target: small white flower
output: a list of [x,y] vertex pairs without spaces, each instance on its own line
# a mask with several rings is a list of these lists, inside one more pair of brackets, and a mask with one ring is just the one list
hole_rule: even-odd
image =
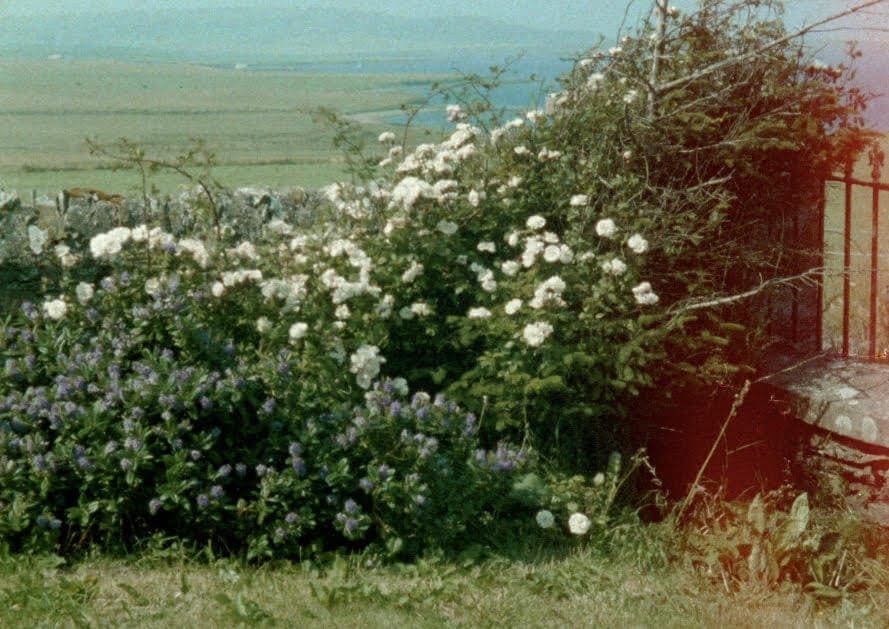
[[634,253],[641,254],[645,253],[649,247],[648,241],[638,233],[636,233],[627,240],[627,245]]
[[587,516],[581,513],[575,513],[570,516],[568,524],[570,532],[575,535],[585,535],[591,527],[591,521]]
[[343,320],[348,319],[351,313],[347,305],[346,304],[342,304],[335,309],[334,315],[336,319]]
[[29,241],[29,246],[31,250],[36,256],[43,252],[43,248],[48,239],[47,232],[34,225],[29,225],[27,230]]
[[631,104],[637,100],[638,94],[637,90],[630,90],[623,96],[623,101],[627,104]]
[[64,244],[59,244],[54,247],[54,253],[58,258],[63,267],[67,268],[71,268],[79,261],[79,257],[71,253],[70,247]]
[[605,476],[604,473],[600,472],[594,476],[593,481],[592,481],[594,486],[599,486],[603,485],[605,480]]
[[505,275],[510,276],[514,276],[518,272],[520,268],[520,264],[513,260],[502,262],[501,266],[501,270]]
[[548,231],[543,233],[543,241],[548,244],[556,244],[560,241],[558,235],[553,232]]
[[602,268],[605,273],[616,276],[620,276],[626,272],[627,268],[626,264],[618,258],[614,258],[601,264]]
[[401,278],[402,282],[408,284],[413,282],[417,277],[423,273],[424,267],[422,264],[412,261],[410,267],[402,274]]
[[533,230],[538,230],[543,228],[546,224],[546,219],[539,215],[533,215],[527,219],[526,224],[526,228]]
[[587,79],[587,86],[593,90],[597,90],[600,84],[604,81],[605,77],[603,73],[597,72],[589,75]]
[[611,218],[605,218],[600,220],[596,223],[595,230],[598,236],[605,238],[613,238],[617,231],[616,223]]
[[496,246],[494,242],[488,241],[482,241],[477,244],[477,249],[479,252],[483,252],[496,253]]
[[516,155],[521,156],[531,153],[529,149],[523,145],[519,145],[519,146],[514,147],[513,151]]
[[632,158],[633,154],[632,150],[628,149],[622,152],[622,159],[626,162],[627,162]]
[[517,188],[523,181],[523,177],[516,175],[512,175],[507,181],[507,186],[513,188]]
[[619,56],[623,51],[622,47],[617,46],[609,48],[608,53],[609,55],[614,56]]
[[133,241],[138,243],[143,242],[147,240],[149,236],[149,231],[145,223],[133,228],[131,232],[131,236]]
[[65,315],[67,311],[67,304],[62,299],[56,298],[58,299],[51,300],[44,303],[42,308],[45,315],[51,319],[56,320],[61,320]]
[[76,288],[76,294],[78,301],[82,304],[88,303],[94,295],[94,288],[92,284],[84,282],[79,282]]
[[512,315],[519,311],[523,303],[522,299],[514,298],[505,304],[504,309],[507,315]]
[[446,106],[446,111],[447,119],[451,122],[456,122],[460,120],[463,120],[467,117],[461,106],[458,104],[451,104]]
[[409,387],[407,382],[405,378],[401,377],[397,377],[392,380],[391,383],[395,392],[402,396],[408,395],[409,391]]
[[646,281],[641,283],[632,289],[632,290],[636,303],[640,305],[654,305],[658,303],[659,299],[658,295],[653,292],[650,283]]
[[579,207],[588,205],[589,201],[588,195],[582,194],[576,194],[571,196],[569,204],[573,207]]
[[491,317],[491,311],[486,308],[482,307],[475,307],[477,308],[472,308],[468,311],[467,316],[470,319],[485,319]]
[[308,330],[308,324],[304,322],[298,322],[291,325],[288,332],[290,340],[294,342],[300,340],[307,334]]
[[410,305],[410,310],[411,312],[420,317],[427,316],[432,314],[432,308],[427,304],[423,302],[416,302]]
[[555,524],[555,519],[553,515],[550,511],[546,510],[541,510],[536,514],[535,518],[536,522],[540,528],[547,529],[552,528]]
[[554,263],[561,260],[561,248],[557,245],[548,245],[545,249],[543,253],[544,260],[550,263]]
[[159,295],[161,291],[161,283],[158,277],[149,278],[145,281],[144,288],[145,292],[150,296],[155,297]]
[[523,338],[526,344],[532,347],[537,347],[541,346],[553,331],[553,326],[546,322],[535,322],[526,325],[523,330]]
[[458,225],[456,223],[449,221],[443,220],[438,223],[436,227],[438,231],[445,235],[452,235],[456,233],[458,229]]
[[480,196],[479,192],[474,189],[471,189],[467,196],[468,201],[472,207],[478,207],[480,200]]
[[399,317],[404,320],[410,320],[414,318],[415,314],[410,307],[404,306],[399,311]]
[[272,326],[271,321],[266,317],[262,316],[257,319],[256,324],[256,328],[259,333],[263,334],[270,330]]
[[394,133],[390,131],[382,132],[378,137],[378,141],[385,144],[387,143],[391,143],[395,141],[396,137]]
[[223,283],[219,281],[215,281],[211,287],[211,292],[213,296],[218,298],[222,296],[225,291],[225,287]]

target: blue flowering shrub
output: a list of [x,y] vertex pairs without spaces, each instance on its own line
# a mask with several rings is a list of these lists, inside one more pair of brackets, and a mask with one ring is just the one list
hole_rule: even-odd
[[[0,326],[3,377],[0,382],[0,536],[11,549],[57,547],[72,551],[93,543],[126,549],[151,536],[171,536],[236,552],[242,549],[252,558],[303,555],[332,548],[373,546],[392,556],[469,541],[499,513],[518,506],[509,498],[511,483],[528,456],[504,443],[483,449],[475,416],[440,395],[409,394],[405,379],[379,380],[380,366],[385,360],[371,341],[375,326],[355,327],[356,340],[331,321],[329,293],[343,288],[342,281],[319,286],[325,298],[312,300],[306,278],[269,279],[278,252],[277,241],[259,252],[248,242],[212,256],[198,239],[174,239],[157,228],[120,228],[93,238],[89,253],[102,277],[93,284],[71,274],[67,294],[47,296],[40,306],[27,302]],[[361,305],[360,295],[353,295],[352,308],[379,309],[375,299]],[[269,256],[264,270],[236,266],[245,259],[261,264]]]

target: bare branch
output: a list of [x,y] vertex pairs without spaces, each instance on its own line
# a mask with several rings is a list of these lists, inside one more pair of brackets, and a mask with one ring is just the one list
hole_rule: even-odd
[[888,2],[889,0],[870,0],[817,21],[794,32],[774,40],[752,51],[738,55],[734,57],[716,62],[689,75],[658,85],[651,87],[655,94],[659,95],[680,87],[709,75],[723,68],[752,59],[780,45],[809,33],[821,26],[863,11],[868,8]]
[[816,267],[807,270],[797,275],[770,279],[751,289],[738,294],[715,298],[704,301],[695,301],[676,304],[669,310],[675,315],[683,314],[690,311],[721,306],[741,301],[753,297],[766,290],[775,286],[797,282],[805,283],[813,282],[823,274],[824,268]]
[[653,50],[649,78],[647,85],[648,94],[647,105],[648,120],[653,121],[656,115],[658,94],[655,87],[658,81],[660,62],[664,52],[665,44],[668,13],[667,0],[655,0],[655,10],[657,13],[657,24],[656,37]]

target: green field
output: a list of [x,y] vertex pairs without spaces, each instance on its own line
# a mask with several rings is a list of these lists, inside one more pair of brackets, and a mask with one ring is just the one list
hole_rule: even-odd
[[[150,154],[170,156],[188,146],[190,138],[203,138],[218,157],[221,166],[215,172],[227,186],[254,185],[315,187],[331,182],[343,173],[340,155],[332,148],[330,130],[313,120],[313,113],[323,105],[362,121],[372,146],[385,116],[404,103],[415,102],[425,97],[423,85],[443,77],[394,75],[324,75],[287,72],[251,72],[190,65],[130,64],[107,61],[1,61],[0,67],[0,185],[29,198],[31,190],[47,195],[69,187],[93,187],[125,194],[134,192],[138,181],[133,173],[110,171],[109,164],[91,156],[84,141],[89,136],[107,144],[123,136],[139,142]],[[160,175],[153,182],[163,191],[173,190],[182,181],[173,175]]]

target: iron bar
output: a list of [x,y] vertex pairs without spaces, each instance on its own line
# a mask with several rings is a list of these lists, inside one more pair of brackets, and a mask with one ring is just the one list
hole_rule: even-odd
[[846,175],[844,179],[844,229],[843,233],[844,243],[843,276],[842,332],[842,357],[848,357],[850,349],[850,308],[851,286],[850,276],[851,266],[851,234],[852,212],[852,182],[851,171],[852,167],[851,163],[846,165]]

